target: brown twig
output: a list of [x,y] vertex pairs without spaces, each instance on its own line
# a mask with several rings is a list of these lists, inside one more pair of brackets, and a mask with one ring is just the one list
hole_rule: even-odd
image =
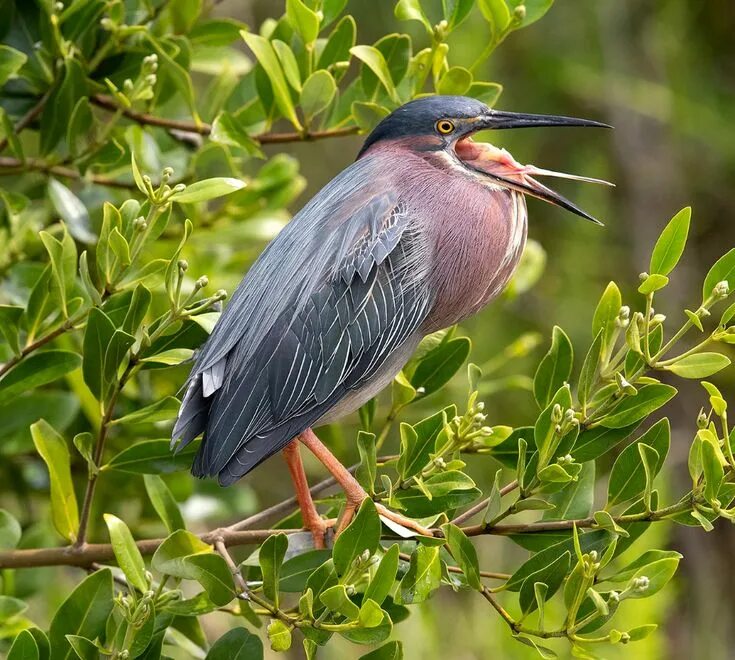
[[15,356],[0,366],[0,378],[14,366],[22,360],[28,355],[70,329],[74,325],[66,322],[51,332],[23,348],[19,355]]
[[75,169],[61,165],[53,165],[39,159],[27,159],[24,161],[15,158],[7,157],[0,157],[0,176],[19,174],[25,171],[30,170],[72,179],[77,180],[87,180],[92,183],[104,186],[129,190],[137,189],[133,182],[124,182],[99,175],[84,176]]
[[[491,498],[486,498],[466,511],[452,519],[452,524],[459,525],[468,520],[478,513],[482,512],[487,506]],[[501,497],[511,492],[518,487],[518,483],[515,479],[500,490],[500,495]]]
[[[142,125],[149,125],[167,129],[192,133],[207,136],[211,134],[212,126],[205,122],[198,122],[183,120],[163,118],[126,108],[121,111],[125,117]],[[323,131],[271,133],[264,133],[252,136],[252,139],[261,144],[274,144],[317,140],[356,134],[359,130],[356,125],[342,128]],[[98,94],[91,97],[91,101],[99,107],[112,112],[116,112],[122,109],[108,96]]]
[[[13,133],[17,135],[34,121],[43,109],[51,93],[51,88],[49,88],[32,108],[30,108],[26,114],[18,120],[13,129]],[[9,142],[9,136],[5,136],[0,142],[0,153],[6,148]]]
[[[9,568],[29,568],[45,566],[76,566],[85,568],[96,562],[101,563],[113,560],[115,556],[111,544],[86,544],[80,547],[69,546],[52,548],[24,549],[0,552],[0,569]],[[288,529],[274,529],[231,531],[221,529],[199,535],[200,540],[213,545],[218,538],[228,547],[262,542],[270,536],[277,533],[291,533],[302,530]],[[165,540],[164,537],[137,541],[136,545],[142,555],[152,555]]]
[[[510,579],[511,575],[506,573],[493,572],[489,571],[484,571],[480,570],[478,574],[482,577],[489,579],[506,580]],[[462,574],[465,572],[458,566],[446,565],[448,572]],[[399,558],[404,561],[410,561],[411,555],[404,553],[399,553]]]

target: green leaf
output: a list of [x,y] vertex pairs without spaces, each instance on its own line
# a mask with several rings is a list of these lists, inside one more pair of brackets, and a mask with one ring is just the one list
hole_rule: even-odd
[[601,426],[585,430],[581,432],[573,448],[572,453],[575,459],[579,462],[585,463],[602,455],[633,434],[638,427],[640,423],[635,423],[630,425],[619,428],[605,428]]
[[262,660],[264,653],[263,645],[259,637],[241,626],[228,631],[217,640],[211,647],[206,656],[206,660]]
[[360,660],[404,660],[402,641],[392,641],[360,657]]
[[473,81],[472,73],[467,69],[457,66],[453,66],[447,70],[441,78],[437,86],[437,91],[440,94],[453,95],[464,95],[470,87]]
[[18,598],[2,595],[0,595],[0,625],[5,624],[10,622],[28,609],[28,604]]
[[336,95],[337,89],[335,82],[331,74],[325,70],[318,70],[311,74],[304,84],[300,97],[300,102],[302,110],[308,123],[317,115],[327,109]]
[[405,423],[400,424],[401,450],[397,468],[403,480],[407,479],[420,473],[430,461],[430,456],[434,450],[437,440],[440,435],[445,439],[444,428],[449,414],[449,408],[422,420],[413,426]]
[[[502,93],[503,87],[499,83],[479,81],[481,82],[473,82],[465,95],[483,102],[490,107],[493,107]],[[545,254],[542,249],[532,248],[534,258],[528,262],[528,274],[533,277],[526,278],[525,283],[526,287],[531,281],[535,282],[542,272],[545,261]],[[517,292],[517,283],[514,288]],[[529,240],[528,244],[532,244]]]
[[349,569],[356,558],[366,552],[371,556],[375,553],[380,540],[381,526],[377,511],[372,500],[367,497],[361,504],[357,514],[351,523],[336,539],[333,549],[333,557],[334,565],[339,575],[344,575]]
[[377,466],[376,439],[374,434],[360,431],[357,437],[357,442],[360,458],[360,463],[355,473],[357,480],[369,494],[373,494],[375,488],[374,484],[377,474]]
[[253,52],[269,79],[273,92],[276,104],[283,116],[291,122],[298,131],[303,130],[295,110],[281,65],[273,48],[269,41],[263,37],[243,30],[241,35],[248,46]]
[[418,21],[423,25],[429,35],[432,35],[432,26],[422,8],[420,0],[399,0],[395,7],[394,12],[395,17],[399,20],[410,21]]
[[78,368],[81,362],[80,357],[75,353],[59,350],[53,350],[34,353],[13,367],[0,381],[0,404],[11,400],[26,391],[40,387],[61,377]]
[[196,203],[218,198],[232,193],[245,188],[246,183],[238,179],[227,177],[216,177],[199,181],[187,186],[184,191],[172,194],[169,200],[180,203]]
[[570,567],[571,553],[567,550],[549,564],[528,575],[524,580],[519,591],[519,603],[524,615],[532,612],[538,607],[535,584],[541,583],[547,586],[544,600],[550,599],[557,591],[565,579]]
[[353,17],[348,15],[342,18],[332,31],[319,57],[317,69],[325,69],[339,62],[349,61],[350,57],[350,49],[355,45],[356,27],[355,21]]
[[365,45],[357,45],[350,49],[350,53],[359,60],[373,72],[383,86],[393,102],[398,103],[399,99],[385,59],[382,53],[376,47]]
[[549,351],[539,364],[533,383],[534,396],[540,408],[546,407],[551,399],[563,384],[569,380],[573,362],[573,350],[571,342],[565,332],[559,326],[554,326],[552,333],[552,342]]
[[730,359],[723,354],[711,352],[706,352],[702,353],[697,353],[683,357],[672,364],[665,367],[666,370],[684,378],[698,379],[708,377],[722,370],[731,364]]
[[188,445],[178,453],[174,454],[170,451],[170,440],[159,439],[140,442],[130,446],[123,450],[111,459],[102,469],[141,474],[164,474],[189,469],[194,456],[198,450],[197,444]]
[[659,472],[664,462],[669,449],[670,441],[670,426],[667,418],[663,418],[646,431],[636,442],[629,445],[621,452],[612,468],[608,488],[608,507],[639,497],[646,487],[646,475],[637,446],[638,443],[645,443],[656,451],[658,458],[656,463],[653,467],[654,476]]
[[91,639],[103,636],[106,622],[114,606],[112,573],[107,567],[91,574],[78,584],[57,610],[50,624],[49,637],[51,653],[50,660],[71,660],[76,655],[66,636],[71,634]]
[[15,638],[7,654],[7,660],[40,660],[40,655],[38,646],[32,634],[27,630],[21,630]]
[[399,563],[400,546],[395,543],[387,549],[369,583],[364,593],[364,599],[371,599],[375,602],[381,605],[388,596],[392,588],[395,581]]
[[52,521],[56,529],[61,536],[72,542],[76,540],[79,523],[77,503],[71,476],[69,451],[66,442],[45,420],[41,419],[31,426],[31,433],[36,449],[46,464],[49,472]]
[[58,240],[45,230],[38,233],[50,257],[54,284],[54,294],[58,296],[64,316],[68,317],[68,307],[74,287],[77,267],[77,257],[75,245],[64,226],[62,239]]
[[649,565],[662,559],[671,558],[681,559],[682,555],[676,551],[652,549],[646,551],[628,564],[625,567],[611,575],[600,580],[602,582],[611,582],[616,583],[629,581],[641,568]]
[[685,207],[674,216],[663,230],[653,249],[650,264],[650,272],[653,274],[668,275],[675,267],[682,255],[686,244],[691,218],[691,207]]
[[413,604],[422,602],[428,599],[435,590],[439,588],[441,580],[441,565],[438,547],[418,545],[412,554],[408,571],[402,579],[399,587],[400,603],[407,604]]
[[508,26],[510,24],[511,18],[508,6],[504,0],[478,0],[478,5],[483,16],[490,25],[494,40],[498,39]]
[[622,305],[622,298],[619,290],[615,282],[610,282],[606,288],[597,306],[593,316],[592,329],[592,336],[595,336],[602,331],[604,351],[610,349],[610,342],[616,327],[616,320]]
[[375,103],[369,102],[353,102],[351,106],[351,113],[356,123],[362,132],[368,132],[374,128],[379,122],[390,113],[387,109]]
[[143,423],[151,423],[173,419],[176,417],[180,406],[180,401],[174,397],[168,396],[140,409],[126,415],[113,421],[112,425],[127,425]]
[[703,301],[707,300],[712,294],[715,287],[720,281],[728,281],[730,291],[735,290],[735,248],[733,248],[724,255],[712,266],[704,280],[702,293]]
[[19,522],[8,512],[4,509],[0,509],[0,550],[11,550],[15,548],[20,540],[22,535],[22,529]]
[[212,553],[202,553],[188,556],[183,559],[184,573],[183,577],[197,580],[207,592],[212,602],[221,607],[229,603],[235,596],[233,577],[225,561],[220,555]]
[[265,158],[258,142],[246,131],[244,126],[239,122],[237,118],[227,111],[222,111],[217,115],[212,124],[212,128],[210,134],[210,140],[218,143],[241,148],[254,157]]
[[302,88],[299,67],[292,49],[284,42],[278,39],[274,39],[271,44],[278,56],[285,76],[290,86],[297,92],[301,92]]
[[471,342],[466,336],[442,342],[423,356],[419,361],[410,379],[411,384],[415,389],[423,388],[422,397],[438,390],[448,382],[462,366],[468,357],[471,347]]
[[284,562],[281,568],[278,588],[282,592],[303,592],[310,575],[316,571],[331,555],[331,550],[312,550],[297,555]]
[[156,512],[165,525],[169,533],[185,528],[185,524],[181,513],[173,495],[162,478],[156,475],[146,474],[144,477],[144,484],[150,501]]
[[704,473],[705,484],[704,495],[706,500],[711,503],[719,502],[717,498],[720,488],[724,479],[724,470],[720,458],[719,446],[716,448],[714,442],[704,440],[701,447],[702,453],[702,465]]
[[140,362],[147,363],[164,364],[162,365],[173,366],[178,365],[191,359],[193,355],[193,349],[181,348],[176,348],[174,349],[166,350],[156,354],[140,359]]
[[283,563],[288,546],[288,537],[284,534],[280,533],[269,537],[261,546],[259,550],[259,562],[263,577],[263,594],[278,607],[279,599],[279,580],[281,568]]
[[468,584],[472,588],[482,592],[483,587],[480,577],[477,553],[473,545],[461,529],[455,525],[448,523],[441,527],[445,538],[450,549],[452,555],[458,563],[464,574]]
[[669,280],[668,277],[658,274],[652,274],[645,278],[638,288],[638,292],[644,295],[650,294],[663,288],[668,285]]
[[509,0],[511,6],[517,8],[520,4],[526,8],[525,14],[517,28],[525,27],[537,21],[544,16],[553,4],[554,0]]
[[342,584],[337,584],[324,591],[320,596],[320,600],[330,611],[338,613],[344,616],[349,620],[356,620],[360,614],[360,609],[349,597],[346,590],[346,586]]
[[320,20],[318,14],[307,6],[302,0],[286,0],[286,16],[293,29],[300,34],[305,44],[310,44],[315,41],[319,33],[319,28]]
[[85,382],[97,400],[103,401],[109,383],[105,380],[105,359],[106,353],[112,342],[116,330],[115,326],[108,316],[100,308],[92,308],[89,314],[83,342],[83,358],[82,371]]
[[286,651],[290,649],[292,641],[291,629],[282,621],[278,619],[273,619],[267,628],[267,634],[271,644],[271,648],[273,651],[280,652]]
[[104,514],[104,520],[108,528],[114,554],[120,567],[128,580],[135,588],[144,594],[149,588],[149,583],[146,574],[145,564],[128,527],[122,520],[111,514]]
[[0,44],[0,87],[3,87],[10,77],[15,75],[18,71],[27,61],[27,57],[24,53],[4,44]]
[[157,571],[177,577],[186,577],[187,570],[183,563],[185,558],[195,554],[212,552],[212,548],[197,537],[186,530],[178,530],[166,538],[156,551],[152,559],[152,568]]
[[[663,588],[671,579],[675,573],[678,567],[679,561],[679,557],[668,557],[654,562],[640,568],[633,576],[626,587],[626,598],[646,598],[655,594]],[[634,588],[637,578],[646,577],[648,581],[646,588]]]
[[604,417],[601,421],[601,425],[607,428],[622,428],[644,419],[675,396],[677,391],[673,386],[657,383],[642,386],[636,395],[625,397],[612,413]]
[[578,388],[578,399],[583,409],[585,408],[590,396],[597,377],[599,367],[602,354],[603,338],[603,331],[601,330],[596,336],[584,360],[580,373]]
[[415,488],[403,489],[398,490],[394,496],[398,504],[405,509],[407,515],[418,518],[431,516],[441,512],[446,512],[471,503],[482,494],[469,476],[456,470],[449,470],[432,475],[423,481],[423,490],[432,495],[430,500],[425,493]]

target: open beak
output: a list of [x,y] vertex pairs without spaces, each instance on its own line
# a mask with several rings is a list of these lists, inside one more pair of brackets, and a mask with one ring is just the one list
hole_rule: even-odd
[[[468,136],[458,141],[456,148],[457,154],[467,167],[495,180],[502,186],[538,198],[567,210],[594,223],[603,224],[563,196],[540,183],[534,176],[548,176],[613,186],[607,181],[542,169],[531,165],[522,165],[514,160],[508,152],[488,144],[476,143]],[[558,126],[579,126],[613,128],[606,124],[590,120],[562,116],[527,114],[491,110],[489,114],[477,118],[472,124],[472,133],[482,130]]]

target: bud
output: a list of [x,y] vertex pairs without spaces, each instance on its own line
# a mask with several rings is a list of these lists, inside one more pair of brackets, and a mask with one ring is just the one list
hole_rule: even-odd
[[622,306],[616,318],[615,322],[618,327],[625,328],[628,326],[630,318],[630,308],[627,306]]
[[195,284],[196,288],[199,289],[207,287],[209,283],[208,277],[204,275],[197,279],[197,280]]
[[608,596],[608,602],[611,603],[617,603],[620,601],[620,597],[619,592],[615,591],[611,591]]
[[564,422],[566,423],[570,423],[574,421],[575,417],[575,411],[572,409],[566,409],[564,412]]
[[132,80],[130,78],[126,78],[123,83],[123,88],[126,92],[130,92],[134,89],[134,85]]
[[138,231],[142,231],[147,227],[147,223],[144,217],[140,216],[133,221],[133,225],[134,229]]
[[370,559],[371,553],[367,547],[363,552],[361,556],[362,562],[366,562]]
[[649,578],[646,576],[640,576],[633,581],[633,588],[639,592],[643,592],[647,590],[649,586]]
[[175,170],[171,167],[166,166],[162,171],[162,178],[164,181],[168,181],[173,174]]
[[437,468],[442,469],[446,467],[446,462],[441,456],[434,458],[433,463]]
[[480,413],[478,413],[473,416],[473,421],[477,423],[483,423],[486,419],[487,415]]
[[61,2],[56,2],[54,5],[54,9],[57,13],[61,13],[64,9],[64,4]]
[[227,291],[223,289],[219,289],[215,294],[214,298],[217,300],[224,300],[227,296]]
[[483,412],[485,405],[483,401],[479,402],[475,405],[475,409],[480,412]]
[[629,633],[625,632],[623,632],[620,637],[620,641],[622,644],[626,644],[630,642],[630,637]]
[[350,596],[355,594],[355,589],[354,585],[347,585],[346,590],[347,595],[349,595]]
[[420,388],[416,388],[416,393],[421,395],[425,393],[426,392],[425,387],[418,387]]
[[707,415],[704,412],[701,408],[697,418],[697,425],[698,429],[705,429],[709,422]]
[[147,85],[152,87],[156,84],[157,80],[156,74],[152,73],[146,76],[145,76],[144,80]]
[[562,430],[562,428],[560,424],[556,424],[554,428],[555,433],[557,434],[561,434]]
[[108,17],[101,18],[100,25],[104,31],[113,31],[115,27],[115,23]]
[[178,184],[176,184],[172,189],[173,194],[174,193],[178,193],[183,192],[186,188],[185,184],[181,183]]
[[525,5],[521,4],[514,9],[513,15],[515,19],[520,22],[526,18],[526,9]]
[[551,417],[551,422],[557,424],[562,421],[563,417],[563,412],[561,407],[557,402],[553,407]]
[[589,553],[589,557],[592,562],[596,562],[598,558],[598,554],[597,551],[593,550],[592,549]]
[[639,280],[642,281],[646,280],[649,276],[649,274],[645,272],[643,272],[639,274]]
[[157,54],[153,53],[143,58],[143,65],[146,70],[151,71],[155,71],[158,63],[158,59]]
[[182,273],[187,271],[188,269],[188,262],[183,259],[179,259],[177,263],[178,268]]
[[488,426],[485,426],[481,427],[480,432],[483,436],[490,436],[494,433],[493,432],[492,428]]
[[718,282],[715,286],[713,290],[713,295],[717,298],[723,298],[729,296],[729,286],[728,281],[725,280]]
[[146,174],[142,176],[142,179],[144,183],[147,187],[152,186],[152,182],[149,175]]
[[666,316],[663,314],[655,314],[652,318],[653,325],[654,324],[661,324],[666,320]]

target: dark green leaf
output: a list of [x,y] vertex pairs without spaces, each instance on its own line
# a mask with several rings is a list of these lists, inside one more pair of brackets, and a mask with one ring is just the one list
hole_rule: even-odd
[[258,636],[251,633],[246,629],[242,627],[238,627],[230,630],[220,637],[212,646],[206,656],[206,660],[262,660],[264,651],[262,643]]
[[423,395],[427,395],[438,390],[451,379],[464,363],[469,354],[471,346],[470,340],[464,336],[441,343],[422,357],[410,379],[411,384],[415,389],[424,388]]
[[279,601],[279,582],[281,569],[288,545],[288,537],[284,534],[277,534],[269,537],[261,546],[259,552],[259,562],[263,577],[263,591],[265,596],[277,606]]
[[174,397],[169,396],[162,399],[113,421],[112,424],[127,425],[141,423],[150,423],[169,420],[175,418],[178,412],[180,405],[180,401]]
[[102,469],[106,469],[139,474],[164,474],[189,469],[192,461],[198,449],[198,444],[189,445],[176,454],[172,453],[170,449],[170,440],[147,440],[128,447],[115,456]]
[[399,545],[394,543],[387,549],[369,583],[364,594],[364,599],[371,599],[381,605],[390,592],[395,581],[398,568],[400,550]]
[[8,652],[7,660],[40,660],[39,649],[33,636],[28,630],[21,630],[15,638]]
[[93,573],[78,584],[57,610],[50,624],[49,635],[51,653],[50,660],[70,660],[76,656],[65,635],[72,634],[91,639],[99,638],[104,634],[106,622],[113,608],[113,583],[111,570],[105,568]]
[[469,586],[480,591],[484,588],[480,579],[478,559],[476,550],[471,542],[458,526],[448,523],[441,527],[445,538],[453,556],[462,570]]
[[314,117],[328,108],[335,96],[337,89],[334,79],[328,71],[324,70],[318,70],[311,74],[305,82],[301,91],[300,99],[300,103],[306,119],[310,122]]
[[585,358],[580,371],[578,390],[578,397],[580,405],[585,409],[597,377],[598,369],[602,353],[603,335],[602,329],[596,336]]
[[403,660],[403,647],[401,641],[392,641],[360,657],[360,660]]
[[362,503],[355,518],[345,530],[340,534],[335,542],[333,550],[333,561],[338,574],[343,575],[349,570],[354,559],[366,552],[371,556],[376,550],[380,540],[381,526],[377,511],[372,500],[367,497]]
[[75,353],[59,350],[53,350],[35,353],[26,358],[9,371],[0,382],[0,404],[9,401],[26,391],[39,387],[55,380],[78,368],[81,363],[80,357]]
[[0,509],[0,550],[11,550],[15,548],[20,540],[22,533],[22,529],[19,523],[10,513],[3,509]]
[[635,396],[625,396],[621,402],[612,412],[601,420],[601,425],[607,428],[619,429],[638,422],[648,416],[675,396],[677,391],[674,387],[664,384],[655,383],[642,386]]
[[374,484],[377,474],[377,457],[375,439],[375,434],[359,431],[357,439],[357,443],[360,456],[360,464],[355,473],[356,478],[363,488],[370,494],[374,493]]
[[552,334],[552,342],[549,351],[540,363],[534,377],[534,395],[540,408],[546,407],[554,395],[564,383],[568,381],[570,376],[573,362],[573,350],[571,342],[565,332],[559,326],[554,326]]
[[303,592],[309,577],[312,573],[328,559],[331,553],[329,550],[314,550],[302,553],[291,558],[284,562],[281,568],[279,584],[279,590],[282,592]]
[[423,545],[418,545],[412,554],[409,569],[401,581],[399,589],[401,603],[406,604],[420,603],[428,599],[435,590],[440,586],[441,576],[441,564],[439,556],[439,548]]
[[156,512],[165,525],[169,533],[185,528],[185,524],[179,508],[173,495],[162,478],[156,475],[148,474],[144,474],[144,482],[147,494]]
[[546,497],[555,508],[544,513],[541,519],[548,520],[570,520],[584,518],[591,514],[594,503],[595,471],[595,461],[588,461],[583,464],[577,479],[567,485],[561,490]]
[[571,557],[571,552],[567,550],[549,564],[528,575],[524,580],[519,591],[519,603],[524,615],[533,612],[537,607],[535,583],[547,584],[547,588],[544,600],[548,600],[554,595],[561,585],[569,572]]

